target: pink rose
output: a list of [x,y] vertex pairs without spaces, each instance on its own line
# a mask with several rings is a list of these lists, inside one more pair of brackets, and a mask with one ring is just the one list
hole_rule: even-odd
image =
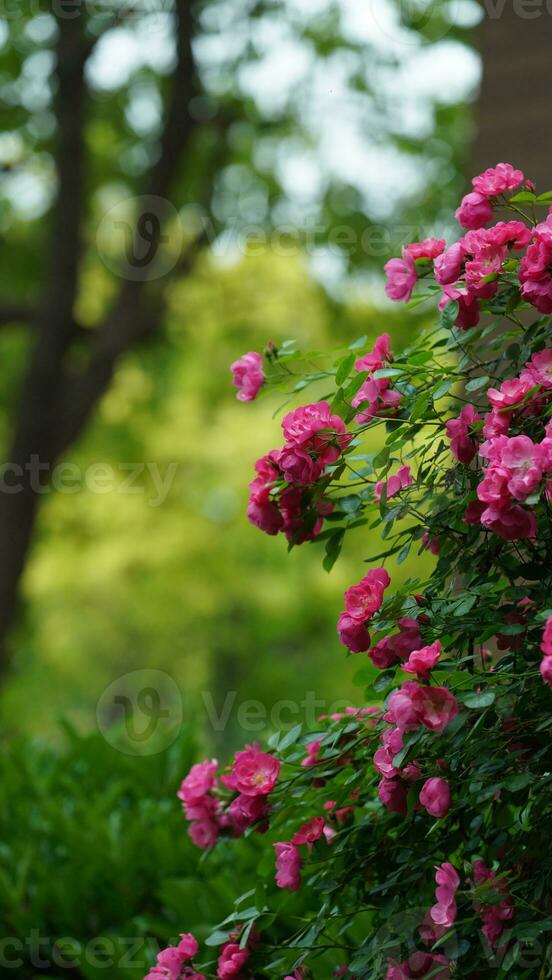
[[441,286],[453,284],[460,279],[463,269],[466,251],[462,242],[457,242],[436,259],[434,266],[435,270],[435,278]]
[[446,862],[436,868],[436,903],[430,911],[431,918],[434,923],[447,929],[451,927],[456,919],[457,911],[455,896],[460,884],[460,878],[454,867],[450,863]]
[[458,221],[463,227],[470,229],[479,229],[492,220],[493,216],[493,212],[492,207],[486,196],[478,192],[471,192],[465,196],[455,214]]
[[431,816],[438,818],[442,818],[446,816],[450,808],[451,800],[449,785],[447,781],[439,777],[432,777],[425,782],[421,790],[419,798],[419,802]]
[[298,849],[291,843],[279,842],[274,844],[276,856],[276,882],[278,887],[287,889],[291,891],[297,891],[301,883],[300,871],[301,865],[301,859]]
[[229,942],[224,945],[218,960],[217,967],[217,977],[221,980],[231,980],[231,978],[237,978],[241,975],[242,970],[250,956],[249,950],[246,948],[240,949],[239,943]]
[[421,242],[411,243],[407,246],[407,251],[411,254],[414,259],[433,259],[442,254],[446,246],[445,240],[433,238],[429,238]]
[[552,348],[549,348],[534,354],[528,363],[524,372],[524,376],[528,378],[528,380],[532,381],[534,386],[541,385],[544,389],[548,390],[552,389]]
[[338,619],[337,626],[340,642],[352,652],[357,653],[365,652],[369,649],[371,641],[370,635],[366,628],[364,623],[352,618],[347,612],[342,612]]
[[358,622],[366,622],[382,606],[384,590],[390,585],[390,577],[384,568],[380,567],[371,569],[358,585],[350,587],[345,594],[345,610],[350,617]]
[[373,350],[355,361],[355,369],[360,372],[365,371],[373,372],[382,368],[393,360],[390,347],[390,335],[386,333],[378,336],[374,344]]
[[321,746],[321,739],[314,739],[307,743],[305,747],[308,754],[302,759],[301,764],[304,767],[311,767],[319,763],[319,754]]
[[440,659],[442,648],[440,641],[436,641],[435,643],[421,648],[412,652],[409,657],[407,662],[402,665],[402,669],[409,673],[416,674],[425,679],[429,677],[430,672]]
[[416,269],[413,256],[407,249],[402,249],[402,258],[393,258],[385,264],[384,269],[387,276],[387,282],[385,288],[388,297],[395,302],[409,302],[417,279]]
[[267,817],[270,811],[270,808],[265,796],[260,795],[254,796],[241,794],[234,799],[228,808],[227,814],[232,828],[237,835],[242,835],[246,829]]
[[402,780],[394,778],[382,778],[378,786],[378,795],[381,802],[389,811],[405,816],[407,812],[407,798],[408,790],[407,786]]
[[547,619],[544,630],[541,645],[541,649],[545,656],[552,656],[552,616]]
[[196,820],[191,823],[188,829],[188,834],[195,845],[202,849],[206,849],[214,845],[218,839],[219,833],[219,824],[212,819],[205,818],[200,820]]
[[457,701],[453,694],[446,688],[441,686],[433,687],[421,687],[416,685],[415,701],[420,717],[421,723],[431,731],[442,733],[447,726],[456,716],[459,710]]
[[418,683],[409,681],[402,685],[400,689],[394,691],[391,695],[388,702],[387,713],[385,718],[397,727],[401,733],[414,730],[420,726],[420,712],[415,700],[418,689]]
[[423,687],[413,681],[407,681],[402,687],[391,694],[385,718],[396,726],[402,732],[414,730],[421,725],[432,731],[441,733],[458,713],[458,704],[453,694],[446,687]]
[[451,441],[451,451],[458,461],[468,465],[477,453],[478,437],[472,430],[474,423],[480,420],[480,416],[472,405],[467,405],[462,408],[459,418],[448,420],[445,427],[447,434]]
[[264,373],[262,369],[262,359],[261,355],[255,352],[248,352],[239,359],[233,362],[230,369],[233,375],[233,385],[239,389],[237,396],[238,400],[243,401],[251,401],[255,399],[265,380]]
[[495,167],[487,169],[484,173],[473,178],[472,185],[476,192],[487,197],[493,197],[518,189],[525,181],[525,177],[522,171],[514,168],[510,163],[498,163]]
[[248,744],[245,749],[235,754],[231,776],[233,788],[246,796],[268,795],[273,789],[277,781],[281,767],[280,761],[274,756],[261,751],[257,742],[250,746]]
[[375,500],[380,502],[384,486],[386,487],[386,496],[388,500],[403,489],[411,485],[413,480],[410,467],[406,465],[400,468],[396,474],[392,475],[385,481],[380,481],[375,484],[374,491]]
[[314,817],[306,824],[301,827],[294,835],[291,842],[294,846],[307,845],[310,849],[314,843],[324,835],[325,821],[323,817]]
[[552,688],[552,656],[544,656],[540,665],[540,672],[543,682]]
[[216,759],[212,759],[193,765],[188,774],[182,782],[177,795],[185,804],[193,804],[201,801],[203,797],[209,793],[216,783],[216,773],[218,764]]

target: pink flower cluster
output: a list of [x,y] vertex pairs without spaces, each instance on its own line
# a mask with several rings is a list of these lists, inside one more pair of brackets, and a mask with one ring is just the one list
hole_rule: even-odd
[[337,627],[341,642],[351,651],[356,653],[368,650],[371,642],[367,627],[373,615],[382,606],[384,590],[390,585],[390,578],[386,570],[380,567],[369,571],[359,584],[349,588],[345,594],[345,611],[340,614]]
[[335,832],[326,823],[324,817],[314,817],[297,831],[290,842],[278,842],[274,844],[276,859],[276,873],[275,880],[279,888],[286,889],[295,892],[300,888],[301,880],[301,869],[302,861],[299,847],[305,845],[310,853],[314,843],[323,837],[330,842]]
[[405,465],[400,468],[397,473],[393,474],[385,481],[380,481],[375,484],[374,490],[374,494],[376,501],[380,502],[384,488],[385,486],[386,498],[390,499],[402,490],[412,485],[413,479],[409,465]]
[[156,964],[148,973],[145,980],[205,980],[204,976],[196,972],[192,967],[187,965],[197,953],[199,947],[196,938],[191,934],[181,934],[181,940],[177,946],[171,946],[161,951],[157,957]]
[[402,259],[394,258],[387,262],[384,268],[387,276],[386,291],[389,298],[396,302],[408,302],[411,296],[417,280],[418,270],[425,269],[430,262],[442,254],[446,246],[445,240],[431,238],[419,243],[412,243],[402,249]]
[[520,267],[520,279],[522,283],[521,296],[543,314],[552,314],[552,213],[545,221],[537,225],[533,231],[532,243],[527,250]]
[[432,908],[430,914],[434,923],[449,929],[456,919],[457,911],[455,896],[460,884],[460,878],[455,869],[448,861],[436,868],[436,903]]
[[415,761],[410,763],[402,769],[396,767],[393,762],[394,758],[403,748],[402,734],[398,728],[390,728],[382,733],[381,739],[382,743],[375,753],[373,759],[375,768],[382,778],[378,786],[378,794],[380,801],[389,811],[405,816],[407,812],[407,797],[410,784],[420,778],[421,774],[419,767]]
[[[473,865],[475,885],[479,886],[485,883],[489,883],[489,888],[494,894],[491,900],[493,904],[483,904],[479,898],[473,903],[474,910],[479,914],[483,923],[482,932],[491,946],[496,946],[506,926],[505,924],[514,916],[514,906],[505,881],[497,878],[496,873],[487,867],[483,861],[475,861]],[[498,901],[496,896],[502,896]]]
[[423,686],[414,681],[408,681],[399,689],[393,692],[389,699],[385,719],[398,728],[402,733],[415,730],[422,725],[430,731],[442,733],[447,726],[458,714],[459,708],[455,697],[447,688],[440,686]]
[[543,656],[540,667],[540,672],[544,682],[552,688],[552,616],[547,619],[543,635],[541,645],[541,649]]
[[421,243],[412,243],[402,250],[402,258],[391,259],[385,266],[387,277],[386,292],[392,300],[406,302],[410,299],[418,278],[432,272],[442,291],[441,309],[454,300],[459,307],[455,326],[468,330],[479,322],[482,301],[491,299],[495,296],[510,253],[525,250],[519,269],[522,297],[542,313],[552,313],[552,214],[532,230],[521,220],[501,221],[489,228],[485,228],[493,219],[493,208],[500,203],[508,203],[502,196],[517,190],[522,186],[533,189],[532,183],[524,178],[524,174],[509,164],[501,163],[473,179],[473,190],[464,197],[455,215],[467,233],[447,250],[444,241],[432,239]]
[[380,669],[386,669],[401,661],[406,660],[412,652],[422,648],[423,644],[418,620],[408,617],[400,617],[397,621],[398,633],[385,636],[367,651],[373,665]]
[[233,377],[233,383],[235,387],[239,389],[236,397],[241,401],[250,401],[254,400],[265,381],[265,377],[262,366],[262,359],[261,355],[255,352],[248,352],[231,364],[231,370]]
[[456,213],[457,220],[463,227],[471,229],[479,229],[493,219],[492,199],[509,192],[513,192],[522,186],[526,181],[522,171],[513,168],[511,164],[499,163],[496,167],[490,168],[472,180],[473,191],[464,197]]
[[360,425],[370,422],[375,416],[394,414],[399,407],[402,397],[401,393],[391,387],[389,378],[375,378],[374,373],[386,367],[392,362],[392,355],[390,347],[390,338],[388,334],[383,334],[377,338],[372,351],[355,361],[355,369],[360,372],[368,372],[368,376],[352,400],[352,406],[361,408],[360,412],[355,416],[355,421]]
[[236,795],[226,808],[219,792],[219,781],[217,777],[217,760],[195,764],[183,781],[177,794],[182,802],[185,815],[190,824],[188,833],[194,843],[201,848],[208,848],[214,845],[221,833],[231,833],[235,836],[241,836],[249,826],[258,825],[258,829],[265,829],[269,811],[268,797],[277,782],[281,766],[277,758],[260,750],[258,744],[254,743],[235,755],[232,771],[220,777],[220,783]]
[[[382,778],[378,787],[379,799],[388,810],[405,816],[407,811],[407,797],[410,784],[420,779],[422,775],[417,761],[410,762],[402,769],[396,767],[393,760],[403,747],[402,732],[397,728],[390,728],[381,735],[382,744],[376,751],[373,759],[375,768]],[[446,780],[439,777],[432,777],[424,782],[419,797],[419,802],[426,810],[428,814],[439,819],[447,815],[451,804],[450,788]]]
[[447,435],[451,441],[451,451],[457,460],[468,465],[477,454],[479,442],[478,436],[473,430],[474,424],[480,420],[480,416],[472,405],[465,405],[462,409],[458,418],[447,421],[446,426]]
[[274,450],[259,459],[255,465],[257,476],[249,485],[250,495],[247,512],[249,521],[271,536],[283,531],[290,541],[295,543],[314,538],[320,531],[324,516],[331,512],[332,506],[316,486],[317,481],[324,475],[329,465],[336,462],[350,443],[352,436],[346,433],[343,419],[332,413],[328,402],[323,401],[298,408],[284,417],[282,424],[285,441],[282,450]]
[[[463,519],[470,524],[481,524],[508,540],[535,537],[537,528],[534,513],[522,504],[530,506],[544,489],[549,498],[551,494],[552,460],[552,421],[547,424],[539,443],[524,435],[507,435],[512,425],[521,426],[526,418],[532,419],[541,417],[552,396],[552,347],[533,355],[517,378],[504,381],[499,389],[491,388],[486,392],[491,408],[484,419],[483,432],[486,441],[479,447],[479,456],[486,461],[482,479],[477,488],[477,500],[471,502]],[[473,407],[469,405],[463,409],[459,418],[448,421],[446,426],[454,456],[465,464],[471,462],[477,450],[477,435],[472,432],[472,425],[481,418]]]
[[259,941],[260,937],[258,932],[254,927],[250,932],[246,943],[242,946],[240,942],[240,931],[230,934],[228,941],[222,946],[217,964],[217,979],[222,980],[244,980],[243,970],[250,957],[252,950]]

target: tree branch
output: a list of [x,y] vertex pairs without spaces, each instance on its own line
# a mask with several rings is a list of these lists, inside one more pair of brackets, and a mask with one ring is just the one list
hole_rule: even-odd
[[0,307],[0,326],[15,324],[27,324],[34,323],[38,316],[38,311],[35,307],[27,306],[20,304],[7,302]]
[[[155,332],[163,317],[164,299],[163,290],[146,290],[144,281],[125,281],[115,302],[102,327],[95,331],[91,340],[89,361],[83,371],[68,382],[61,407],[56,452],[62,452],[78,436],[103,393],[110,383],[118,359],[127,351]],[[192,50],[193,22],[189,0],[176,0],[176,21],[177,61],[173,74],[158,158],[150,172],[146,190],[147,195],[163,198],[168,196],[183,159],[183,155],[191,140],[196,124],[189,111],[189,104],[197,83]],[[150,247],[155,255],[159,246],[163,229],[160,223],[153,227]],[[192,253],[186,257],[188,264],[192,261]]]

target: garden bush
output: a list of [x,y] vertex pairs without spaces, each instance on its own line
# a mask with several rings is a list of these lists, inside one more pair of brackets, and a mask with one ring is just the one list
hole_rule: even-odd
[[[358,665],[359,704],[305,732],[299,726],[262,747],[250,744],[224,769],[214,760],[194,765],[178,791],[193,842],[207,851],[206,880],[213,855],[232,838],[257,837],[266,850],[256,876],[201,947],[191,932],[159,955],[148,980],[208,977],[364,978],[543,977],[552,975],[551,859],[546,841],[552,779],[551,729],[552,643],[550,506],[552,498],[552,192],[538,194],[531,181],[507,163],[476,176],[456,215],[465,232],[451,247],[435,237],[408,246],[386,266],[388,296],[413,307],[438,301],[440,315],[415,343],[399,354],[385,333],[369,351],[363,339],[333,357],[296,351],[292,343],[249,353],[232,366],[239,397],[245,402],[280,387],[287,392],[282,445],[257,462],[248,511],[249,519],[269,535],[285,534],[291,548],[308,541],[323,549],[323,566],[330,571],[348,534],[379,527],[383,544],[345,594],[344,609],[336,618],[340,639]],[[393,588],[395,565],[428,550],[434,555],[434,570]],[[325,397],[291,410],[287,401],[323,381]],[[386,429],[385,447],[371,452],[371,436],[376,426]],[[304,915],[304,895],[314,911]]]

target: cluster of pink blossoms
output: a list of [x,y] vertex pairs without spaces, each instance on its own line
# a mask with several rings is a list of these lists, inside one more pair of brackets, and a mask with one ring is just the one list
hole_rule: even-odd
[[392,361],[392,354],[390,346],[390,338],[389,334],[383,334],[376,339],[373,350],[355,361],[355,367],[358,372],[368,372],[368,376],[353,399],[351,405],[362,409],[355,417],[355,421],[360,425],[370,422],[374,417],[384,415],[393,415],[399,407],[402,397],[401,393],[391,387],[389,378],[381,377],[375,378],[376,372],[388,367]]
[[300,871],[302,862],[299,847],[305,845],[309,854],[315,842],[324,837],[329,844],[336,832],[328,825],[323,817],[314,817],[297,831],[290,842],[278,842],[274,844],[276,859],[276,882],[279,888],[297,891],[301,883]]
[[390,578],[386,570],[380,567],[369,571],[359,584],[349,588],[345,594],[345,611],[340,614],[337,627],[341,642],[353,652],[363,652],[369,649],[371,641],[367,626],[374,614],[382,606],[384,590],[390,585]]
[[402,258],[391,259],[385,266],[387,277],[386,291],[391,300],[408,302],[419,277],[431,272],[442,291],[441,310],[451,301],[457,301],[459,308],[455,326],[467,330],[479,323],[482,301],[492,300],[497,293],[507,261],[526,249],[519,267],[520,295],[542,313],[552,313],[552,214],[532,230],[520,220],[501,221],[488,228],[484,227],[493,220],[493,207],[508,204],[505,195],[524,187],[534,189],[532,183],[526,180],[522,172],[507,164],[501,163],[473,179],[473,191],[465,196],[455,216],[468,232],[447,250],[445,240],[429,239],[420,243],[412,243],[402,249]]
[[265,381],[265,376],[263,371],[261,355],[256,352],[248,352],[231,364],[230,369],[232,373],[234,386],[239,389],[236,397],[241,401],[250,401],[254,400]]
[[257,825],[258,830],[265,830],[270,809],[268,798],[277,782],[281,766],[277,758],[260,750],[258,744],[254,743],[235,755],[232,771],[220,777],[220,783],[236,795],[226,807],[219,791],[219,781],[217,777],[217,760],[195,764],[183,781],[177,794],[182,802],[185,815],[190,824],[189,835],[197,847],[204,848],[212,847],[222,833],[241,836],[249,826]]
[[433,946],[453,925],[457,916],[456,893],[460,884],[460,878],[452,864],[446,862],[436,868],[435,878],[437,886],[435,896],[436,902],[425,916],[419,930],[421,938],[426,945]]
[[[514,916],[514,904],[504,880],[498,879],[496,873],[487,867],[483,861],[475,861],[473,866],[475,883],[478,887],[484,883],[489,883],[489,888],[494,893],[491,904],[483,904],[479,901],[474,902],[474,910],[479,913],[483,924],[482,932],[491,946],[496,946],[506,927],[506,923]],[[497,901],[496,896],[501,896]]]
[[[379,799],[388,810],[405,816],[407,812],[407,797],[412,784],[423,778],[419,764],[414,760],[401,769],[393,761],[403,747],[403,734],[422,725],[431,731],[442,732],[459,711],[455,697],[444,687],[423,687],[413,682],[409,682],[391,695],[385,719],[394,726],[381,733],[381,745],[374,754],[374,765],[381,778],[378,788]],[[451,806],[451,796],[449,784],[445,778],[434,776],[425,780],[419,793],[419,803],[430,816],[440,819],[446,816]]]
[[541,417],[552,397],[552,348],[534,354],[518,377],[504,382],[499,389],[490,388],[486,393],[492,409],[484,418],[483,435],[486,441],[479,447],[480,436],[473,426],[482,419],[472,405],[465,406],[457,419],[450,420],[446,425],[453,454],[462,463],[469,464],[477,452],[486,462],[483,478],[477,489],[477,500],[470,504],[464,517],[468,523],[481,524],[508,540],[535,537],[537,528],[534,512],[521,505],[534,503],[543,489],[551,497],[552,459],[552,422],[548,423],[539,442],[535,442],[525,434],[508,436],[510,428]]
[[346,433],[344,421],[337,415],[332,414],[329,403],[323,401],[300,407],[284,416],[282,425],[285,441],[282,449],[272,451],[258,460],[255,466],[257,476],[249,486],[251,492],[247,512],[249,521],[271,536],[283,531],[291,542],[297,543],[313,538],[321,531],[323,517],[333,508],[316,485],[329,466],[337,461],[352,439],[352,435]]
[[223,944],[217,963],[217,979],[222,980],[243,980],[244,976],[243,970],[249,959],[252,951],[260,940],[260,935],[254,927],[250,932],[246,943],[242,946],[240,942],[240,932],[230,934],[227,942]]
[[193,934],[181,934],[181,940],[177,946],[170,946],[159,953],[157,957],[156,964],[148,973],[144,980],[205,980],[204,975],[195,971],[190,962],[198,952],[198,943]]

